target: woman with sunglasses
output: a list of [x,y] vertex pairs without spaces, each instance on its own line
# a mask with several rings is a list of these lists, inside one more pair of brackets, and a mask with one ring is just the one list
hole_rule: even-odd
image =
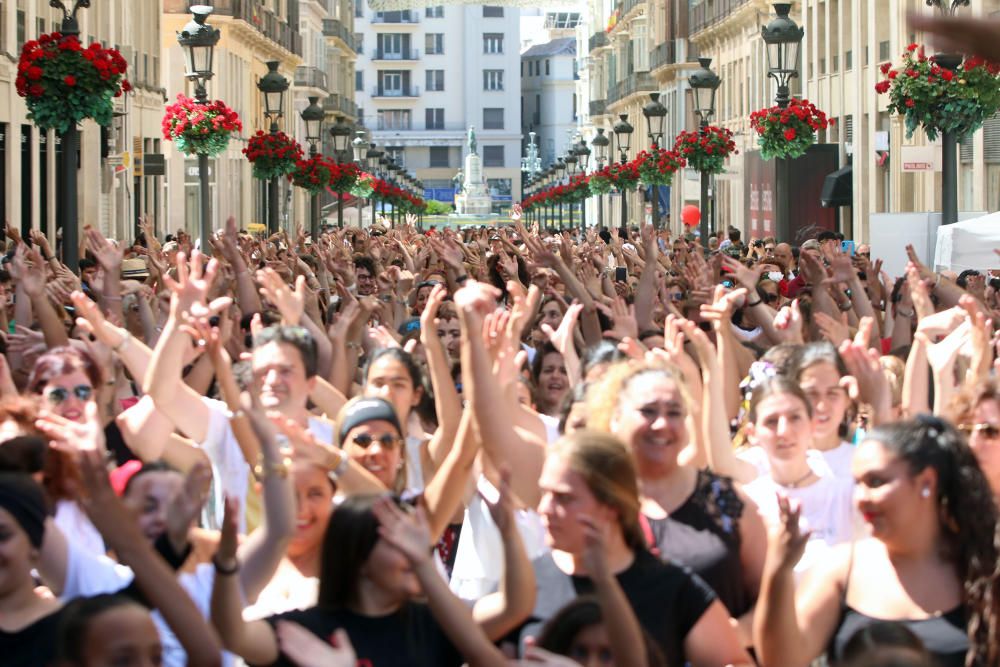
[[[41,396],[41,409],[67,420],[80,423],[85,422],[87,405],[97,401],[97,389],[103,386],[103,375],[95,360],[86,352],[73,347],[57,347],[38,358],[29,377],[26,389],[28,393]],[[100,555],[106,552],[103,539],[76,501],[76,496],[68,493],[66,498],[57,501],[55,509],[55,522],[69,538],[89,552]],[[77,475],[76,466],[67,457],[61,471],[65,483]],[[117,426],[113,421],[106,428],[106,439],[108,430],[117,431]],[[67,483],[57,484],[62,488],[72,488]],[[103,411],[96,405],[99,415]]]
[[969,444],[996,498],[1000,498],[1000,388],[995,380],[990,379],[981,381],[965,389],[957,395],[952,404],[953,421],[966,436]]

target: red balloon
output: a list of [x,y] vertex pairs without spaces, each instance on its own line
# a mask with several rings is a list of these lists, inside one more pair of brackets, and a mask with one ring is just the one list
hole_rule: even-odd
[[694,205],[690,204],[683,207],[681,214],[682,222],[689,227],[698,225],[701,218],[701,213],[699,208]]

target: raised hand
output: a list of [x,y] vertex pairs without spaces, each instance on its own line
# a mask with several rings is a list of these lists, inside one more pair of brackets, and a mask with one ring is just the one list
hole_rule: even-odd
[[257,272],[257,278],[261,285],[261,289],[266,299],[272,303],[280,312],[284,323],[291,326],[298,326],[303,315],[306,297],[306,277],[301,275],[296,279],[294,290],[272,269],[266,268]]
[[821,311],[817,311],[813,313],[813,318],[822,335],[835,346],[838,346],[850,339],[850,331],[845,321],[835,318]]
[[47,237],[39,229],[32,229],[30,232],[30,237],[32,242],[37,245],[44,257],[52,257],[52,251]]
[[[554,330],[548,324],[542,323],[541,328],[543,332],[556,349],[564,356],[573,352],[574,336],[579,316],[583,309],[583,305],[579,303],[573,303],[566,311],[558,328]],[[623,328],[628,325],[624,323]]]
[[198,462],[188,471],[181,492],[175,494],[169,504],[166,516],[166,533],[175,551],[182,553],[186,545],[188,534],[193,523],[200,513],[206,501],[212,479],[212,472],[210,467],[202,462]]
[[608,521],[599,519],[593,516],[580,515],[578,519],[583,529],[584,537],[584,546],[583,559],[589,578],[597,580],[602,580],[614,575],[609,566],[605,549],[611,529]]
[[107,321],[97,304],[82,292],[76,291],[69,295],[77,313],[76,324],[86,332],[93,335],[98,341],[112,349],[120,347],[128,335],[127,331]]
[[906,246],[906,252],[910,263],[912,263],[918,272],[921,279],[926,280],[933,279],[933,274],[920,260],[913,245],[908,243]]
[[431,536],[425,512],[422,507],[418,507],[414,512],[408,513],[398,506],[392,498],[382,497],[374,504],[373,511],[380,524],[379,535],[390,544],[400,550],[413,566],[424,565],[430,561]]
[[82,422],[72,421],[49,411],[42,411],[35,423],[36,428],[49,438],[53,447],[61,451],[76,455],[81,452],[94,451],[104,452],[106,443],[104,429],[99,419],[97,403],[93,400],[89,400],[84,405],[84,417]]
[[761,264],[752,269],[747,267],[739,261],[732,258],[727,255],[720,255],[723,268],[728,269],[739,284],[749,290],[754,290],[759,282],[762,266]]
[[117,275],[123,261],[123,249],[110,240],[106,239],[99,230],[93,227],[87,227],[85,231],[87,249],[92,253],[99,264],[109,275]]
[[346,631],[339,627],[330,637],[331,643],[319,638],[315,634],[296,623],[282,620],[277,622],[275,629],[282,653],[300,667],[356,667],[357,657]]
[[801,506],[799,502],[790,500],[787,496],[779,493],[777,498],[780,520],[776,526],[770,531],[768,543],[768,559],[777,569],[793,569],[804,553],[806,546],[811,535],[811,531],[803,531],[800,526]]
[[634,305],[627,304],[623,298],[617,297],[613,300],[610,308],[600,303],[595,303],[596,307],[613,320],[614,326],[610,331],[605,332],[605,337],[621,339],[627,337],[638,339],[638,326],[636,321]]
[[219,298],[207,305],[207,298],[219,268],[217,260],[211,259],[204,265],[204,255],[196,249],[192,254],[189,268],[184,253],[178,252],[176,261],[177,273],[176,280],[165,273],[163,279],[166,286],[172,293],[171,312],[178,316],[182,313],[190,313],[196,316],[203,315],[205,310],[219,311],[222,302]]
[[516,528],[514,512],[515,506],[510,487],[511,473],[506,466],[500,468],[500,484],[498,490],[499,494],[495,501],[491,501],[479,490],[480,495],[487,506],[491,516],[501,535],[505,535]]
[[238,531],[239,500],[227,496],[224,500],[224,513],[221,532],[217,549],[213,557],[213,561],[218,569],[233,570],[237,565]]
[[475,312],[483,316],[495,309],[497,300],[500,295],[499,290],[491,285],[484,283],[470,280],[453,296],[456,306],[466,312]]
[[804,342],[802,334],[803,328],[803,319],[800,309],[799,302],[796,298],[789,306],[784,306],[777,314],[774,319],[774,326],[776,330],[785,342],[791,342],[800,344]]
[[22,243],[17,246],[11,265],[11,274],[20,284],[28,296],[37,297],[44,294],[46,285],[45,264],[37,250]]

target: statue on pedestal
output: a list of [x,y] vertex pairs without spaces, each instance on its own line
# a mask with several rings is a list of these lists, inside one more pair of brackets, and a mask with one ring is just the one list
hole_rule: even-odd
[[470,126],[468,132],[468,136],[467,143],[470,154],[477,154],[477,142],[474,129],[474,126]]

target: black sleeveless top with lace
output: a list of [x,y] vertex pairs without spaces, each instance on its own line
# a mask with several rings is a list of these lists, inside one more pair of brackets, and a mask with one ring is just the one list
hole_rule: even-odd
[[739,522],[745,506],[737,493],[732,480],[702,469],[698,474],[695,489],[685,502],[666,518],[658,519],[642,516],[643,527],[647,530],[647,540],[661,558],[688,567],[701,577],[714,591],[733,617],[738,618],[751,609],[754,602],[744,583],[743,567],[740,557],[741,538]]

